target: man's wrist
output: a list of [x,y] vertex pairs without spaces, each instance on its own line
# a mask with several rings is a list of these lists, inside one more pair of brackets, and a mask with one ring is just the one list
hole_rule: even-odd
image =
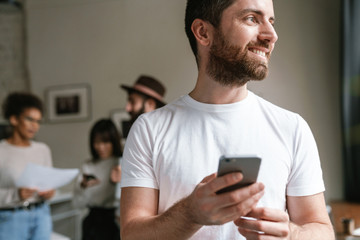
[[186,197],[178,202],[178,203],[173,206],[177,208],[178,213],[180,213],[181,221],[183,224],[183,228],[195,233],[196,232],[204,225],[199,224],[196,220],[195,212],[191,207],[191,199],[188,197]]
[[200,229],[202,226],[196,219],[195,212],[191,207],[191,201],[190,197],[187,197],[180,201],[180,204],[183,206],[180,208],[184,209],[181,211],[183,212],[184,220],[191,224]]

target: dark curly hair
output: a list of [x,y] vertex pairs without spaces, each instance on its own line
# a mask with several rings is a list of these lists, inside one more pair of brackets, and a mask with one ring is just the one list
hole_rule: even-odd
[[34,108],[38,109],[41,113],[42,115],[43,113],[43,105],[41,100],[36,96],[30,93],[26,92],[14,92],[10,94],[9,94],[5,100],[2,106],[3,115],[5,119],[9,120],[10,117],[13,116],[19,117],[24,111],[25,109]]
[[92,160],[96,162],[97,161],[99,160],[99,156],[96,151],[94,147],[95,138],[100,137],[101,141],[106,142],[111,142],[111,143],[113,147],[113,156],[118,157],[122,156],[122,149],[120,140],[121,138],[119,133],[114,123],[109,119],[99,119],[93,126],[90,133],[90,137],[89,141],[91,153],[93,158]]
[[189,40],[191,48],[195,56],[197,62],[198,62],[197,47],[197,42],[195,38],[191,29],[191,25],[195,19],[201,19],[210,23],[216,28],[219,26],[221,19],[223,11],[235,2],[235,0],[188,0],[187,2],[185,16],[185,31]]

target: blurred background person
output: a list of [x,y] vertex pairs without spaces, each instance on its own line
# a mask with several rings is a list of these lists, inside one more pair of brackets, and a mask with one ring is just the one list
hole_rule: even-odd
[[127,134],[131,126],[135,121],[137,117],[144,113],[152,111],[165,105],[164,98],[165,93],[166,89],[162,83],[158,80],[150,76],[141,75],[136,81],[133,86],[129,86],[122,84],[120,87],[127,91],[128,95],[127,101],[125,109],[129,114],[131,118],[128,125],[123,130],[123,137],[127,138]]
[[32,140],[39,129],[43,114],[43,106],[41,100],[37,97],[29,93],[23,93],[19,92],[8,95],[3,104],[3,117],[8,120],[11,127],[11,133],[9,137],[0,141],[0,239],[23,240],[49,240],[52,230],[52,224],[49,206],[45,201],[51,198],[54,194],[56,190],[39,191],[35,188],[18,188],[14,185],[28,163],[32,163],[49,167],[52,167],[52,161],[51,152],[49,148],[46,144],[38,142]]
[[75,186],[74,203],[77,207],[88,207],[89,211],[88,215],[83,219],[82,228],[82,240],[116,240],[120,239],[120,234],[119,225],[116,221],[115,214],[120,202],[116,198],[116,184],[121,180],[121,169],[119,164],[122,153],[122,148],[120,144],[120,137],[115,125],[110,119],[99,119],[93,126],[90,133],[90,149],[92,158],[86,161],[83,165]]

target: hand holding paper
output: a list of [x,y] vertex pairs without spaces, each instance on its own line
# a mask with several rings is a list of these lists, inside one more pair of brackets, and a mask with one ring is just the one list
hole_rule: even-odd
[[29,163],[26,167],[22,174],[19,178],[15,183],[17,187],[35,188],[40,191],[44,191],[58,188],[65,185],[75,178],[79,171],[78,169],[62,169],[42,166],[40,165]]
[[51,190],[50,190],[38,192],[39,197],[40,197],[45,200],[47,200],[51,198],[55,195],[55,190],[53,189]]

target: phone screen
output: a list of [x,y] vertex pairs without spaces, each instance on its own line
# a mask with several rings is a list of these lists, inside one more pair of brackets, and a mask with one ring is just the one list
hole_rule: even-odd
[[86,180],[87,181],[91,180],[96,179],[96,176],[95,175],[87,174],[83,174],[83,175]]

